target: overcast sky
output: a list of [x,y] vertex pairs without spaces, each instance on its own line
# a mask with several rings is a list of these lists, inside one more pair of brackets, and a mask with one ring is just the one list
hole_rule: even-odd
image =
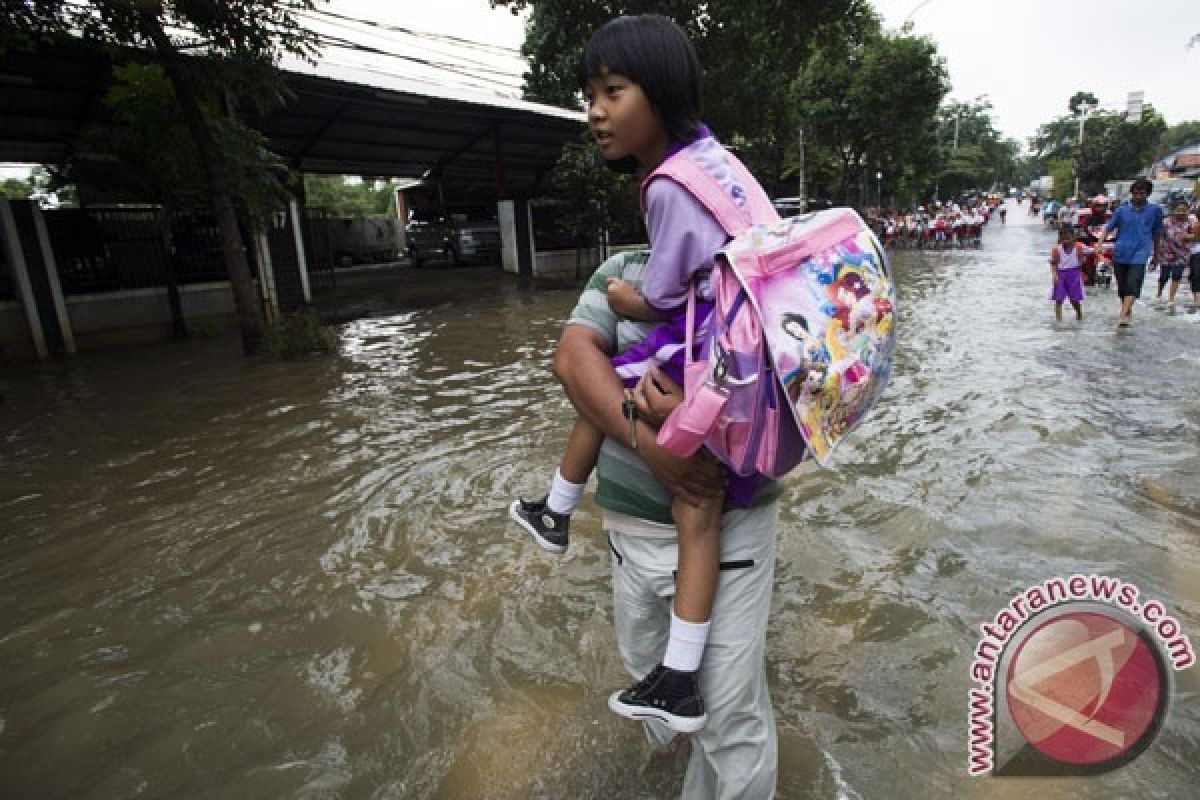
[[[951,99],[967,101],[986,94],[994,106],[993,118],[999,131],[1024,143],[1040,125],[1066,112],[1067,101],[1076,90],[1091,90],[1109,109],[1122,110],[1129,92],[1140,90],[1170,124],[1200,118],[1200,46],[1188,48],[1189,37],[1200,32],[1200,0],[926,0],[872,0],[888,29],[896,30],[909,18],[915,33],[932,37],[945,61],[952,82]],[[324,54],[330,65],[400,75],[428,84],[445,84],[518,96],[523,68],[517,52],[523,38],[523,20],[502,9],[491,9],[486,0],[334,0],[322,7],[338,13],[415,31],[417,35],[331,20],[309,22],[323,32],[408,57],[400,59],[331,48]],[[14,173],[0,165],[0,178]]]
[[888,28],[897,30],[910,15],[914,33],[932,37],[947,64],[954,100],[967,101],[986,94],[994,105],[993,118],[999,131],[1024,143],[1041,124],[1067,112],[1067,101],[1078,90],[1092,91],[1105,107],[1123,110],[1128,92],[1144,90],[1146,99],[1172,124],[1200,118],[1200,46],[1187,49],[1190,36],[1200,33],[1200,0],[982,0],[871,0]]
[[[969,101],[986,94],[994,106],[993,119],[1000,132],[1024,144],[1041,124],[1067,112],[1067,101],[1076,90],[1092,91],[1106,108],[1123,111],[1129,92],[1141,91],[1170,124],[1200,118],[1200,46],[1188,48],[1189,37],[1200,32],[1200,0],[969,0],[871,0],[889,30],[897,30],[910,18],[915,34],[930,36],[936,43],[951,76],[951,99]],[[507,57],[434,42],[392,37],[390,43],[408,42],[419,55],[436,45],[439,52],[461,54],[509,71],[514,78],[506,81],[494,75],[492,89],[512,94],[519,86],[522,66],[515,53],[523,38],[523,22],[504,10],[492,10],[486,0],[403,0],[387,3],[376,0],[333,0],[328,7],[350,15],[385,21],[433,33],[449,34],[512,48]],[[409,69],[421,78],[478,86],[480,80],[384,58],[394,68]],[[371,57],[330,52],[330,58],[342,63],[371,63]]]

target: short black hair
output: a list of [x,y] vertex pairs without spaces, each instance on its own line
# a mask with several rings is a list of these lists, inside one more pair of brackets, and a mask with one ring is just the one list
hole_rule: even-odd
[[638,85],[661,114],[669,135],[676,141],[689,141],[695,138],[700,129],[702,110],[702,69],[692,44],[681,28],[670,18],[657,14],[615,17],[595,31],[586,44],[578,64],[577,77],[579,89],[585,89],[589,81],[605,71],[624,76]]
[[1130,187],[1130,192],[1140,190],[1144,190],[1148,194],[1153,190],[1153,184],[1149,179],[1143,178],[1137,178],[1132,183]]

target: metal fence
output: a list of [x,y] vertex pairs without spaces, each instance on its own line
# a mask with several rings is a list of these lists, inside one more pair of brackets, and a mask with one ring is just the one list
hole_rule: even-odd
[[[176,214],[168,227],[163,221],[161,209],[154,207],[112,209],[65,209],[45,211],[45,220],[65,295],[165,286],[172,276],[177,284],[226,280],[219,230],[210,215],[202,213]],[[248,254],[253,268],[253,252]]]

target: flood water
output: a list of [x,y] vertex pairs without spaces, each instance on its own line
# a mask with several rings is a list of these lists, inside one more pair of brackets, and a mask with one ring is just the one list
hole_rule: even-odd
[[[438,272],[415,298],[410,285],[365,293],[351,304],[361,317],[337,326],[337,356],[283,364],[244,361],[225,337],[89,354],[43,366],[6,366],[0,376],[0,794],[7,798],[658,798],[678,796],[685,749],[648,750],[637,728],[606,710],[607,692],[626,683],[612,634],[609,563],[598,510],[585,499],[567,556],[547,557],[506,522],[505,506],[516,494],[540,495],[563,445],[572,414],[549,370],[549,355],[576,292],[523,289],[498,273]],[[1053,326],[1045,261],[1052,237],[1013,206],[1007,227],[988,226],[983,250],[896,255],[901,317],[895,376],[884,405],[843,449],[837,470],[795,474],[784,498],[767,659],[780,734],[780,798],[979,798],[1194,797],[1200,759],[1199,667],[1176,674],[1173,701],[1160,737],[1136,761],[1106,776],[1036,781],[967,777],[966,718],[969,666],[980,630],[1017,592],[1053,576],[1095,572],[1120,577],[1163,602],[1196,642],[1200,631],[1200,315],[1170,317],[1139,305],[1133,330],[1117,334],[1115,290],[1089,295],[1084,323]]]

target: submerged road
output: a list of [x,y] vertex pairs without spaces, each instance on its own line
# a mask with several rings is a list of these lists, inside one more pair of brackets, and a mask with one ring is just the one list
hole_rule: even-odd
[[[649,751],[636,727],[606,710],[607,691],[627,683],[614,649],[606,547],[595,507],[585,500],[567,556],[547,558],[509,525],[504,510],[512,496],[540,492],[563,445],[571,415],[549,371],[550,352],[576,292],[519,290],[504,276],[472,270],[439,272],[435,287],[373,291],[352,301],[360,318],[339,325],[336,357],[284,364],[242,362],[230,340],[207,340],[115,351],[0,372],[0,779],[4,797],[591,798],[661,798],[678,794],[684,748]],[[787,481],[767,661],[781,740],[780,798],[1029,798],[1057,798],[1194,796],[1200,748],[1197,668],[1177,673],[1163,731],[1144,754],[1120,770],[1092,778],[1027,781],[967,776],[968,671],[982,630],[1022,590],[1056,576],[1097,573],[1123,579],[1161,602],[1188,635],[1200,637],[1200,315],[1170,317],[1138,306],[1132,331],[1117,333],[1115,292],[1090,292],[1082,324],[1054,325],[1045,263],[1053,236],[1013,205],[1006,226],[989,225],[982,250],[896,254],[900,317],[896,373],[880,411],[845,445],[835,471],[802,470]]]

